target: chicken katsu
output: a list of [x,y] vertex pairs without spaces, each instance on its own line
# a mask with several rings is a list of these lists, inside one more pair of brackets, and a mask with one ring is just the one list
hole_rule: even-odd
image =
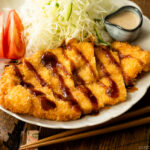
[[107,105],[114,105],[126,100],[127,93],[125,85],[129,85],[137,76],[141,71],[150,71],[150,52],[141,50],[140,48],[131,46],[130,44],[116,42],[112,44],[113,50],[105,46],[96,46],[89,42],[79,42],[76,40],[71,40],[69,43],[58,48],[46,51],[39,51],[31,57],[22,59],[19,63],[13,63],[6,67],[0,81],[0,105],[5,108],[15,113],[32,115],[39,118],[61,121],[66,121],[78,119],[83,115],[85,115],[97,112]]
[[112,48],[116,51],[118,52],[121,64],[121,66],[123,73],[124,79],[127,86],[130,85],[134,84],[134,82],[138,75],[142,73],[142,72],[146,72],[150,71],[150,52],[142,50],[139,46],[131,46],[130,44],[121,42],[115,42],[112,44]]

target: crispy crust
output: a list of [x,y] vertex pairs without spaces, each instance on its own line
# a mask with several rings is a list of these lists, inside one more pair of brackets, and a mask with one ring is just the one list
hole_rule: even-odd
[[114,42],[112,45],[113,49],[119,52],[121,62],[121,66],[124,74],[124,78],[126,85],[130,85],[134,84],[134,81],[137,77],[142,71],[146,72],[150,71],[150,52],[142,50],[139,46],[131,46],[130,44],[122,42]]
[[[144,67],[133,71],[134,73],[130,75],[130,71],[135,67],[127,64],[136,64],[136,69],[139,64],[131,59],[123,60],[119,59],[119,56],[117,52],[114,52],[109,49],[105,47],[96,47],[95,50],[93,44],[88,42],[84,42],[78,43],[77,41],[73,41],[69,43],[69,47],[64,47],[53,50],[45,51],[41,51],[37,53],[31,57],[24,59],[20,65],[16,65],[21,73],[24,81],[33,85],[35,89],[45,94],[46,98],[56,104],[56,107],[52,109],[44,110],[39,99],[41,96],[36,96],[31,93],[31,89],[22,85],[20,80],[17,76],[15,71],[13,65],[5,68],[4,72],[0,81],[0,104],[5,108],[15,113],[25,114],[29,114],[39,118],[61,121],[65,121],[79,119],[83,113],[83,115],[89,114],[96,110],[97,111],[101,109],[107,105],[114,105],[121,102],[126,100],[126,95],[127,95],[122,73],[122,70],[132,77],[132,81],[138,75],[136,74],[142,71],[142,70],[147,71],[149,70],[149,52],[145,52],[140,50],[136,51],[137,56],[142,54],[142,58],[141,56],[140,59],[144,59]],[[61,84],[58,75],[54,74],[52,70],[45,67],[41,62],[41,57],[45,52],[49,52],[56,56],[58,60],[61,65],[57,65],[57,72],[62,78],[64,82],[66,87],[71,91],[72,96],[76,101],[80,108],[80,110],[77,110],[70,100],[63,100],[58,97],[56,97],[54,93],[64,96],[60,85]],[[38,74],[47,84],[44,87],[40,82],[34,71],[30,70],[25,63],[27,61],[30,63]],[[122,53],[122,52],[118,46],[117,47],[118,43],[114,43],[113,47]],[[124,49],[128,49],[129,45],[123,44]],[[102,68],[101,63],[107,70],[107,74]],[[80,78],[84,81],[83,82],[75,81]],[[126,70],[126,65],[130,67],[131,70]],[[109,51],[111,58],[105,53]],[[126,84],[130,81],[125,80]],[[106,48],[106,52],[102,49]],[[74,73],[74,69],[76,69],[76,73]],[[115,92],[112,90],[116,88]],[[132,51],[129,52],[132,54]]]

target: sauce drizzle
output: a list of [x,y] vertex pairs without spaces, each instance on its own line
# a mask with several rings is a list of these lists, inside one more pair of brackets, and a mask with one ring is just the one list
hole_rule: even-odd
[[109,47],[106,47],[106,49],[105,48],[101,48],[103,51],[103,53],[104,51],[106,56],[112,64],[116,65],[116,67],[120,69],[120,64],[119,64],[111,53],[109,49],[107,49]]
[[30,83],[25,82],[23,79],[23,77],[19,69],[16,65],[13,65],[13,68],[17,77],[19,78],[20,82],[21,85],[26,88],[30,90],[30,93],[34,95],[35,96],[40,96],[38,97],[41,103],[42,108],[46,111],[48,111],[48,110],[56,108],[56,104],[52,101],[48,99],[43,95],[46,95],[42,92],[34,89],[34,86]]
[[[50,85],[47,83],[46,82],[38,73],[31,63],[26,60],[24,60],[24,62],[29,70],[33,72],[37,80],[40,82],[41,86],[45,87],[46,86],[50,89],[52,89]],[[63,100],[64,98],[62,95],[58,94],[53,91],[52,91],[54,96],[59,99]]]
[[26,60],[24,58],[24,62],[29,70],[33,72],[36,78],[40,83],[42,86],[47,86],[47,84],[41,77],[37,72],[31,63],[30,63]]
[[119,90],[117,84],[110,78],[109,77],[110,85],[106,91],[106,93],[109,97],[116,98],[119,96]]
[[76,51],[76,52],[82,59],[86,64],[88,66],[89,66],[90,69],[93,76],[93,77],[97,79],[97,76],[93,68],[87,58],[83,55],[81,51],[80,51],[75,47],[74,47],[69,44],[68,46],[67,44],[67,48],[68,50],[72,50],[72,49]]
[[39,97],[40,103],[41,101],[42,108],[46,111],[50,110],[48,109],[52,109],[56,108],[56,104],[52,101],[51,101],[45,97],[43,96],[41,97]]
[[57,68],[57,67],[59,64],[57,57],[53,53],[49,52],[47,52],[43,54],[41,60],[41,62],[43,65],[44,66],[48,69],[52,71],[53,75],[57,76],[58,79],[60,83],[60,86],[63,96],[71,105],[72,106],[76,108],[76,110],[81,111],[81,109],[77,101],[73,96],[70,90],[66,85],[62,76],[62,75],[59,74]]
[[[101,61],[96,57],[96,60],[100,66],[101,69],[104,75],[104,77],[107,77],[109,79],[110,85],[108,88],[107,86],[106,93],[109,97],[116,98],[119,96],[119,90],[117,85],[113,79],[112,80],[109,73]],[[117,62],[114,61],[116,61],[113,57],[110,52],[109,52],[107,56],[109,56],[107,58],[112,62],[116,62],[112,64],[118,65],[116,66],[120,68]]]
[[73,76],[74,83],[77,88],[81,91],[82,91],[82,92],[90,101],[93,107],[93,112],[97,112],[98,110],[98,101],[97,99],[89,88],[85,86],[85,82],[84,81],[78,74],[78,69],[76,69],[73,61],[66,55],[65,50],[64,51],[63,55],[64,53],[65,58],[69,60],[71,64],[71,68]]
[[30,83],[24,82],[23,77],[21,73],[16,65],[13,65],[13,68],[17,77],[19,78],[20,82],[21,85],[26,88],[34,88],[34,86]]

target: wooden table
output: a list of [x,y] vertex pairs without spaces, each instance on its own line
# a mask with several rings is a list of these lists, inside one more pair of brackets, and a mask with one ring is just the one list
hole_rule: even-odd
[[[42,150],[87,150],[146,150],[150,149],[150,125],[143,125],[145,126],[140,126],[138,127],[125,130],[108,134],[104,135],[97,136],[85,139],[72,142],[62,143],[64,144],[59,144],[43,148],[39,149]],[[142,8],[144,14],[150,18],[150,0],[132,0],[135,2]],[[149,89],[146,95],[141,101],[140,103],[135,106],[136,107],[140,107],[144,103],[148,101],[150,101],[150,89]],[[48,136],[49,132],[48,134],[47,130],[43,129],[42,134],[42,138]],[[57,132],[57,130],[53,130],[52,132]],[[149,104],[150,104],[150,103],[146,103]]]
[[138,4],[141,8],[145,16],[146,16],[150,18],[150,0],[130,0]]

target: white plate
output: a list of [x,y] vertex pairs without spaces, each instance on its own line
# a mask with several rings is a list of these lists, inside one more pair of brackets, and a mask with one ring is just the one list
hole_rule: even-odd
[[[110,109],[105,109],[101,110],[99,114],[96,116],[91,116],[89,115],[81,118],[81,119],[73,121],[63,122],[52,121],[41,119],[36,118],[31,116],[23,115],[19,115],[11,112],[1,107],[0,108],[0,109],[9,114],[25,122],[44,127],[51,128],[57,128],[72,129],[84,127],[91,126],[103,123],[124,113],[140,100],[145,94],[150,85],[150,73],[147,73],[145,76],[136,83],[136,86],[138,89],[139,90],[133,93],[128,93],[127,100],[127,101],[117,105],[110,107]],[[144,17],[144,23],[143,25],[141,34],[138,40],[133,43],[136,44],[137,44],[141,46],[142,48],[150,51],[150,25],[150,21],[148,18]],[[2,10],[6,12],[6,15],[9,9],[7,8],[18,8],[23,1],[17,0],[1,0],[0,10]],[[1,66],[0,72],[2,72],[4,63],[0,62],[0,68]],[[129,2],[124,5],[134,5],[135,7],[135,4],[131,2]]]

